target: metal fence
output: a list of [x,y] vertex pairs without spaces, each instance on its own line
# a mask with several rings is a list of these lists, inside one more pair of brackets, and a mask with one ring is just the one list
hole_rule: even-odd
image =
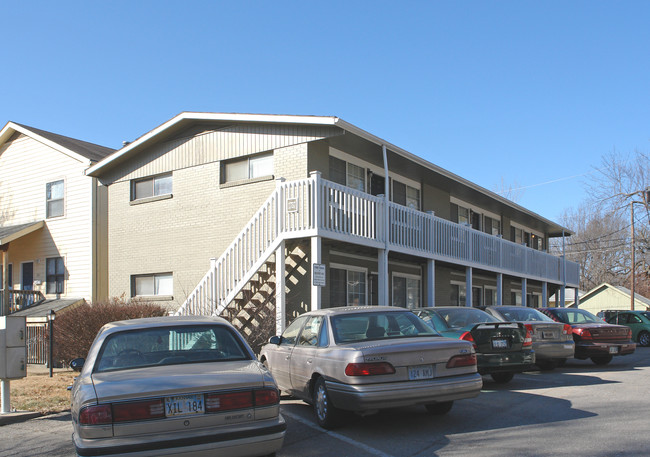
[[27,323],[27,350],[28,364],[47,364],[48,354],[48,323]]

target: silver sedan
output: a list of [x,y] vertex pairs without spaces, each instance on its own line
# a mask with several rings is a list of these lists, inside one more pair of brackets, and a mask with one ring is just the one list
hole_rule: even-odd
[[281,448],[287,427],[279,411],[279,392],[271,374],[256,358],[239,333],[226,321],[220,318],[178,317],[159,317],[109,323],[100,330],[85,360],[77,359],[74,363],[83,366],[72,387],[72,402],[73,440],[78,456],[127,454],[131,456],[209,455],[240,456],[259,456],[271,454]]
[[552,369],[557,365],[563,365],[567,358],[573,358],[575,346],[571,325],[556,322],[536,309],[522,306],[490,306],[484,310],[497,318],[505,321],[522,322],[528,329],[532,338],[532,346],[536,356],[536,364],[543,370]]
[[402,308],[373,306],[333,308],[310,312],[300,316],[288,326],[281,336],[272,337],[269,343],[262,348],[260,359],[272,372],[280,389],[313,405],[318,423],[325,428],[333,428],[339,424],[342,410],[367,413],[386,408],[423,404],[433,414],[445,414],[451,409],[453,401],[478,396],[483,382],[477,372],[475,351],[471,343],[441,336],[410,311]]

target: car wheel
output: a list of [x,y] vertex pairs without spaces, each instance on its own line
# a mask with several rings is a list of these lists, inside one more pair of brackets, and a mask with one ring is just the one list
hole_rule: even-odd
[[641,332],[638,336],[638,340],[639,344],[643,347],[647,347],[650,346],[650,333],[643,331],[645,332]]
[[510,382],[513,378],[514,377],[514,373],[510,372],[498,372],[496,373],[492,373],[491,376],[493,380],[497,383],[504,384]]
[[601,356],[591,357],[592,362],[596,364],[597,365],[607,365],[613,358],[613,356],[609,355],[607,356]]
[[443,402],[428,404],[424,405],[429,414],[437,415],[442,415],[446,414],[451,410],[453,405],[453,401],[446,401],[448,402]]
[[540,360],[536,362],[536,365],[543,371],[548,371],[553,370],[556,366],[556,362],[552,360]]
[[333,405],[330,400],[325,383],[324,378],[318,378],[315,383],[312,402],[317,421],[320,426],[326,429],[331,429],[336,427],[340,422],[341,414],[340,410]]

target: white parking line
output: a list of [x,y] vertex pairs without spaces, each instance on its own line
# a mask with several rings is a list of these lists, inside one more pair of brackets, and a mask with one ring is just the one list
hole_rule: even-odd
[[281,415],[287,416],[294,420],[328,435],[334,438],[357,447],[371,454],[382,457],[394,457],[391,455],[383,452],[352,439],[338,433],[326,430],[317,425],[312,422],[301,417],[283,410]]

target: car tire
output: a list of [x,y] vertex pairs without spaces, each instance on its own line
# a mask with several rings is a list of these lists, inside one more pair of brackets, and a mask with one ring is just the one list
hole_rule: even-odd
[[607,365],[613,359],[613,355],[608,355],[606,356],[597,356],[591,357],[592,362],[596,364],[597,365]]
[[497,383],[501,384],[505,384],[509,382],[513,379],[514,375],[514,373],[510,372],[499,372],[495,373],[492,373],[491,376],[493,380]]
[[646,331],[642,331],[638,336],[638,341],[641,347],[646,347],[650,346],[650,333]]
[[312,398],[312,403],[317,422],[322,427],[329,430],[335,428],[340,424],[341,416],[341,411],[333,405],[328,394],[325,382],[323,378],[319,377],[316,381],[314,386]]
[[429,404],[426,404],[425,407],[428,413],[434,415],[445,415],[451,410],[453,405],[453,401],[448,401],[446,402],[441,402]]

